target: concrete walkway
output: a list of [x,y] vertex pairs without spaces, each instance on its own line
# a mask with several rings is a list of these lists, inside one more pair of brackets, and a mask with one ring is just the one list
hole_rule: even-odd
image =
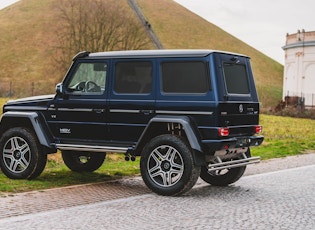
[[315,180],[314,176],[315,170],[315,154],[266,161],[255,166],[248,167],[248,173],[260,173],[243,177],[233,185],[224,187],[211,186],[200,181],[191,191],[179,197],[171,197],[159,196],[148,191],[140,177],[104,183],[46,190],[45,191],[19,194],[13,197],[0,198],[0,228],[5,230],[30,229],[128,229],[231,229],[239,230],[290,229],[312,230],[315,225],[315,207],[314,192]]
[[[10,217],[18,216],[46,211],[54,210],[95,203],[107,201],[111,201],[133,197],[146,194],[153,194],[145,185],[140,177],[133,177],[115,181],[93,184],[81,185],[37,191],[14,194],[0,197],[0,220]],[[296,168],[309,165],[315,165],[315,153],[262,161],[261,163],[253,165],[249,165],[245,173],[245,177],[251,175],[277,171],[292,168]],[[199,180],[195,187],[198,187],[206,185],[202,180]],[[193,193],[193,190],[189,193]]]

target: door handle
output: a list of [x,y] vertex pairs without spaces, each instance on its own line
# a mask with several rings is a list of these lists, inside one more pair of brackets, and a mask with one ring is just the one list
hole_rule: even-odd
[[153,113],[155,111],[151,110],[140,110],[140,113],[143,113],[145,115],[149,115]]
[[104,112],[104,109],[93,109],[93,111],[99,114]]

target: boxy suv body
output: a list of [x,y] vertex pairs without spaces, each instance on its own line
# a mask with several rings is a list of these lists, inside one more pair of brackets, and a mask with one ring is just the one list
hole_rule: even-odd
[[259,157],[250,157],[250,147],[260,145],[264,137],[255,135],[261,132],[259,124],[259,103],[253,77],[249,58],[243,55],[211,50],[148,50],[146,51],[122,51],[97,53],[81,52],[74,57],[73,62],[62,83],[56,86],[56,95],[39,96],[10,101],[4,106],[0,126],[0,165],[4,174],[13,179],[31,179],[40,175],[46,164],[47,154],[61,150],[64,162],[72,171],[94,171],[102,165],[108,152],[125,153],[126,160],[134,160],[136,156],[141,156],[140,167],[142,177],[147,186],[153,191],[162,195],[177,195],[188,191],[196,182],[199,176],[205,181],[213,185],[224,186],[237,181],[244,173],[246,165],[259,162]]

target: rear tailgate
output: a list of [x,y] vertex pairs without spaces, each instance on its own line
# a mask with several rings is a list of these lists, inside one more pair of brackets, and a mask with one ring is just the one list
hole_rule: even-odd
[[259,103],[251,67],[250,58],[242,55],[221,53],[217,53],[215,58],[216,64],[216,81],[220,90],[218,90],[219,103],[216,112],[217,118],[217,127],[229,127],[229,137],[246,136],[255,134],[257,130],[255,130],[259,122]]
[[218,127],[229,127],[230,137],[252,135],[256,133],[256,127],[259,122],[259,103],[249,103],[244,102],[240,103],[220,103],[218,107]]

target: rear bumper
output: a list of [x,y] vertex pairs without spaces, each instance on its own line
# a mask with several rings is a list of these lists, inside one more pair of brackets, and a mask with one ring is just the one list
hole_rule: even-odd
[[242,158],[240,159],[236,159],[232,160],[222,161],[220,157],[218,156],[216,157],[217,163],[208,164],[208,172],[210,172],[218,170],[228,169],[246,166],[246,165],[259,163],[260,161],[260,157],[249,157],[244,153],[241,154]]
[[257,146],[261,145],[264,139],[264,136],[247,136],[245,137],[241,137],[216,140],[202,140],[203,147],[205,148],[204,151],[207,152],[214,152],[222,150],[233,149],[245,148],[253,146]]

